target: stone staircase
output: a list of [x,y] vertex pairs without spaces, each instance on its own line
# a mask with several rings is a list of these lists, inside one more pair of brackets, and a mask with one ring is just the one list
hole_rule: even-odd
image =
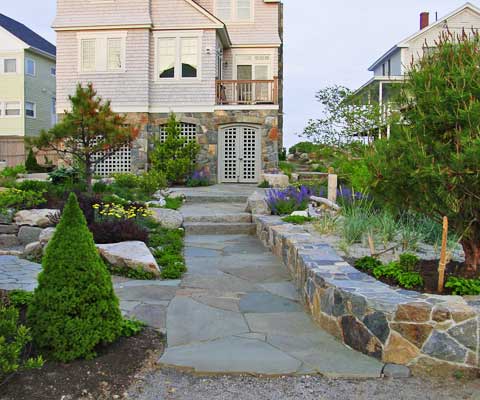
[[246,203],[248,198],[251,193],[247,191],[243,193],[232,191],[211,191],[203,190],[193,191],[186,192],[186,203],[180,210],[184,217],[184,226],[187,234],[207,235],[248,234],[253,234],[255,230],[255,226],[252,222],[252,215],[245,211]]

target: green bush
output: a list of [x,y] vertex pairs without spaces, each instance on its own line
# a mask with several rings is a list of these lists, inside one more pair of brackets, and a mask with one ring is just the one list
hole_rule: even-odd
[[282,221],[293,224],[298,225],[302,225],[306,223],[312,222],[314,219],[310,217],[300,216],[294,216],[290,215],[282,218]]
[[20,209],[28,209],[45,203],[46,201],[44,197],[44,191],[35,191],[31,190],[25,191],[14,188],[10,188],[0,193],[0,211],[4,213],[7,208]]
[[404,253],[400,255],[399,260],[400,265],[403,270],[407,272],[414,272],[420,260],[416,255],[411,254],[407,253]]
[[22,290],[13,290],[8,293],[8,297],[11,305],[18,308],[23,306],[27,306],[32,302],[33,298],[33,293]]
[[455,295],[465,296],[468,295],[480,295],[480,279],[470,279],[454,277],[449,277],[444,287],[452,289],[452,293]]
[[[398,285],[407,289],[412,289],[416,288],[423,287],[424,283],[423,279],[419,273],[417,272],[406,271],[399,262],[392,262],[386,265],[379,265],[373,269],[373,275],[378,279],[383,278],[387,278],[395,281]],[[411,259],[409,259],[410,263],[411,265]]]
[[44,193],[48,192],[53,189],[52,188],[52,183],[47,181],[26,180],[16,184],[16,188],[23,191],[46,192]]
[[376,258],[369,256],[367,256],[356,260],[355,265],[356,268],[362,271],[372,272],[375,268],[382,266],[382,262]]
[[185,183],[188,177],[191,176],[194,170],[197,156],[199,151],[199,145],[194,141],[189,141],[185,138],[181,136],[181,130],[180,125],[174,114],[171,114],[166,127],[166,139],[162,142],[156,141],[150,155],[153,169],[164,173],[169,183],[176,184],[181,184]]
[[399,285],[404,288],[408,289],[412,289],[424,286],[424,282],[422,277],[421,276],[418,272],[402,272],[398,274],[397,279]]
[[80,172],[78,169],[71,167],[68,168],[64,167],[59,167],[48,174],[52,183],[55,185],[69,184],[72,185],[80,181]]
[[280,161],[279,164],[279,168],[283,173],[291,178],[293,172],[294,173],[296,169],[296,166],[293,164],[289,162],[285,161]]
[[112,175],[115,180],[115,185],[122,188],[126,188],[133,189],[138,187],[140,183],[140,179],[138,175],[131,173],[116,173]]
[[4,168],[0,173],[0,177],[5,178],[17,178],[19,174],[25,174],[27,171],[24,165],[16,165],[18,166]]
[[32,149],[30,149],[26,160],[25,165],[26,170],[30,173],[38,173],[45,172],[45,168],[44,168],[38,164],[37,159]]
[[162,268],[161,277],[164,279],[179,279],[187,270],[183,255],[184,241],[183,243],[184,232],[181,230],[173,230],[162,228],[158,226],[151,230],[149,241],[149,247],[153,249],[153,254],[158,264]]
[[319,145],[311,142],[300,142],[289,148],[289,154],[304,153],[310,153],[314,152],[318,149]]
[[122,323],[122,328],[121,335],[124,337],[130,337],[134,336],[138,334],[143,330],[146,325],[146,324],[142,322],[135,319],[124,319]]
[[19,313],[18,309],[12,306],[7,307],[0,304],[0,384],[8,375],[16,372],[22,369],[35,368],[40,368],[43,364],[43,360],[41,356],[36,358],[23,359],[26,346],[30,344],[32,337],[29,329],[19,323]]
[[40,347],[50,351],[55,359],[66,362],[82,357],[90,358],[95,355],[95,346],[112,342],[121,334],[122,318],[118,301],[114,293],[110,276],[96,249],[92,235],[88,230],[85,218],[79,206],[75,195],[71,193],[65,207],[53,238],[48,245],[42,263],[43,268],[38,278],[38,286],[34,293],[34,297],[28,311],[28,319],[35,341]]
[[163,172],[155,170],[151,170],[142,174],[140,177],[139,184],[139,188],[148,196],[152,196],[157,190],[163,189],[167,187],[167,180],[165,175]]

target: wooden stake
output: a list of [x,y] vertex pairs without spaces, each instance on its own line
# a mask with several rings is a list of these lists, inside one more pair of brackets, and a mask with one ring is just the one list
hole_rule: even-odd
[[442,243],[440,261],[438,271],[438,292],[443,293],[444,288],[445,272],[447,260],[447,249],[448,227],[448,218],[444,216],[443,221]]
[[328,177],[328,198],[331,202],[336,203],[337,197],[338,178],[336,174],[329,174]]
[[370,249],[371,255],[373,258],[376,253],[375,248],[374,241],[371,234],[368,234],[368,241]]

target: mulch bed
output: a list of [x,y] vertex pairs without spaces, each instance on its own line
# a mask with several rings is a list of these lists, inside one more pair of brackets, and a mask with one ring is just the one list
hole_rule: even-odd
[[0,400],[7,400],[100,400],[123,399],[125,393],[133,382],[135,375],[145,367],[157,360],[164,347],[164,341],[160,334],[152,329],[146,328],[139,335],[128,338],[122,338],[115,343],[105,348],[99,350],[99,356],[93,360],[80,360],[67,364],[52,362],[47,362],[40,370],[29,370],[21,372],[12,377],[7,383],[0,387]]
[[[424,281],[424,287],[419,287],[411,289],[422,293],[434,294],[438,294],[438,272],[439,260],[420,260],[417,269]],[[462,277],[461,273],[464,268],[464,263],[453,261],[446,265],[445,276],[445,282],[451,276]],[[390,279],[382,277],[378,280],[394,287],[398,287],[397,283]],[[344,258],[350,265],[354,266],[356,261],[354,258]],[[442,294],[444,295],[448,295],[452,294],[450,288],[445,288]],[[374,276],[370,272],[362,271],[371,276]]]

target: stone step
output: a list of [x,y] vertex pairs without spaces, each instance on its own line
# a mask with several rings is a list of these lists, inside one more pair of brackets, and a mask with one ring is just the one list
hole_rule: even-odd
[[218,214],[210,215],[212,214],[198,215],[189,215],[184,217],[185,223],[201,223],[199,222],[208,223],[252,223],[252,215],[249,213],[236,213],[234,214]]
[[204,194],[192,195],[194,194],[190,194],[186,196],[186,204],[217,203],[246,203],[249,196],[248,194]]
[[186,234],[205,235],[216,235],[239,234],[254,234],[256,228],[255,224],[251,223],[223,223],[201,222],[186,222],[184,226]]

